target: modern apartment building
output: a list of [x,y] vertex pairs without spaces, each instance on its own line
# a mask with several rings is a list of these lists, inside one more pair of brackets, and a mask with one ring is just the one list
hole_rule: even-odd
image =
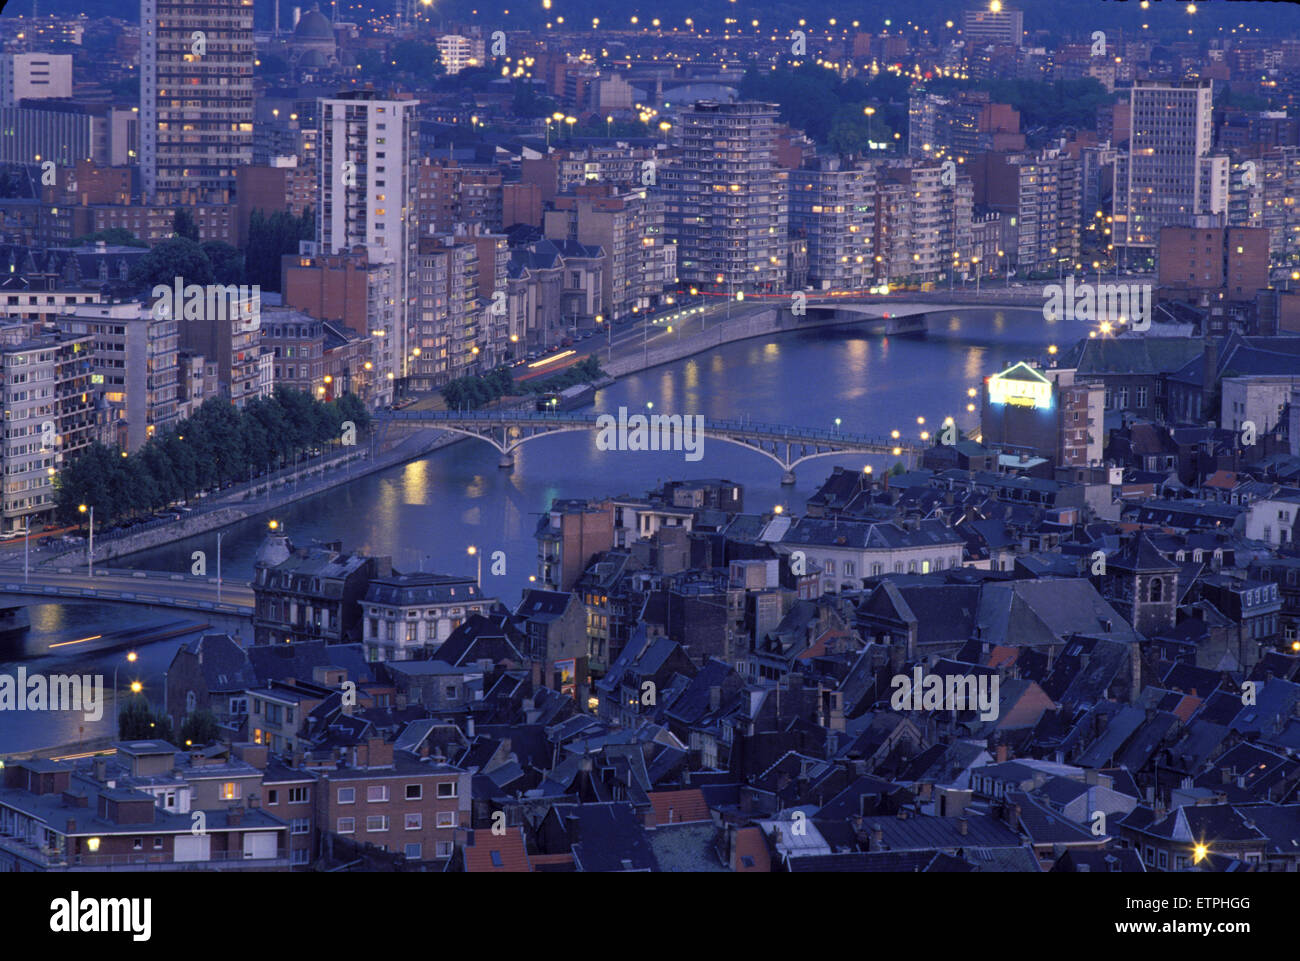
[[[1159,240],[1159,230],[1166,226],[1190,226],[1198,215],[1226,215],[1228,202],[1228,157],[1211,154],[1213,142],[1213,80],[1205,79],[1171,83],[1146,80],[1135,81],[1130,94],[1130,125],[1127,150],[1117,155],[1114,173],[1114,244],[1144,255],[1152,254]],[[1115,138],[1125,139],[1118,131]]]
[[478,276],[480,267],[477,244],[465,236],[420,237],[416,258],[417,272],[414,303],[410,318],[410,353],[407,370],[410,385],[416,390],[431,390],[475,370],[483,353],[481,338],[486,305],[478,300]]
[[986,8],[964,11],[963,16],[963,36],[965,40],[976,45],[1003,44],[1018,46],[1023,42],[1023,11],[1003,9],[1003,3],[995,2],[989,4]]
[[365,246],[371,263],[394,265],[392,304],[374,304],[377,312],[366,317],[370,332],[376,339],[377,401],[388,404],[412,372],[414,353],[407,321],[414,293],[414,263],[417,238],[415,158],[418,154],[417,100],[386,100],[372,90],[356,90],[319,102],[319,146],[320,212],[317,223],[320,254],[331,255]]
[[868,165],[844,167],[838,157],[821,157],[804,167],[790,171],[790,235],[807,240],[808,280],[816,289],[855,290],[866,287],[874,273],[875,175]]
[[199,4],[177,0],[141,0],[140,75],[140,154],[144,191],[149,200],[165,204],[232,203],[238,167],[251,163],[254,113],[253,74],[255,55],[253,36],[253,0],[212,0]]
[[1008,263],[1030,270],[1067,272],[1072,269],[1080,251],[1081,173],[1079,161],[1060,150],[1053,148],[1038,152],[980,153],[971,166],[975,187],[975,202],[1000,213],[1004,229],[1003,241]]
[[3,474],[3,499],[0,508],[0,529],[6,532],[28,528],[35,521],[49,521],[54,514],[54,477],[59,467],[72,459],[94,439],[95,421],[92,387],[92,337],[69,335],[43,324],[19,323],[0,326],[0,399],[5,427],[0,463]]
[[76,336],[91,335],[93,348],[92,382],[103,401],[101,439],[133,453],[157,432],[164,432],[179,420],[179,322],[175,317],[157,316],[137,301],[81,307],[59,319],[60,328]]
[[681,283],[732,295],[743,291],[770,291],[783,289],[787,272],[787,197],[775,169],[775,105],[755,102],[724,103],[700,100],[681,112],[678,132],[681,155],[657,173],[668,192],[668,234],[678,244],[677,269]]

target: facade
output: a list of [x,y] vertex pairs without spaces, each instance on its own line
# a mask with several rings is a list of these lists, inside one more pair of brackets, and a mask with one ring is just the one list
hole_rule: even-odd
[[22,99],[71,98],[73,91],[72,66],[73,57],[69,54],[57,54],[22,52],[0,53],[0,107],[13,107]]
[[350,643],[360,641],[362,634],[360,602],[372,578],[391,574],[391,559],[343,553],[339,544],[295,549],[282,533],[268,538],[259,552],[252,584],[254,595],[254,644],[273,644],[323,640],[329,643]]
[[999,212],[1004,228],[1004,247],[1009,263],[1029,271],[1061,271],[1073,267],[1080,253],[1081,173],[1079,162],[1061,150],[1049,149],[1037,153],[985,153],[974,163],[975,202]]
[[418,152],[417,100],[382,100],[376,93],[362,90],[319,102],[318,174],[320,185],[320,210],[317,218],[319,253],[329,256],[364,246],[371,264],[392,264],[392,290],[382,295],[389,301],[366,312],[371,332],[376,339],[377,395],[382,403],[391,403],[398,383],[412,374],[413,349],[407,320],[414,292],[415,246],[419,234],[416,212],[416,159]]
[[[140,79],[140,155],[145,193],[150,200],[163,204],[232,203],[237,169],[252,161],[254,97],[253,0],[220,0],[198,5],[177,0],[141,0]],[[201,34],[202,49],[196,48],[195,32]]]
[[30,528],[35,521],[51,522],[55,504],[54,482],[58,467],[70,461],[95,438],[95,418],[92,386],[93,344],[91,335],[71,335],[36,324],[11,324],[0,327],[0,398],[5,426],[0,462],[3,472],[3,499],[0,526],[5,533]]
[[261,347],[272,354],[273,378],[274,384],[309,393],[315,398],[323,400],[329,392],[326,377],[324,354],[326,334],[324,322],[300,311],[273,308],[262,311]]
[[813,163],[790,172],[790,228],[792,236],[807,240],[808,281],[815,289],[844,291],[865,289],[874,275],[875,180],[873,171],[868,166],[843,167],[839,158],[818,158]]
[[373,661],[409,661],[417,651],[433,652],[471,615],[488,613],[496,602],[491,598],[485,598],[474,578],[428,573],[411,574],[396,574],[372,579],[361,602],[363,621],[362,641],[366,648],[367,659]]
[[[485,305],[478,297],[480,271],[479,246],[464,235],[422,236],[418,242],[413,306],[410,317],[410,352],[406,372],[411,388],[418,390],[431,390],[477,370],[484,345]],[[495,259],[487,267],[495,274]]]
[[1114,172],[1114,239],[1116,247],[1135,248],[1138,253],[1153,253],[1164,226],[1191,226],[1197,215],[1226,215],[1228,198],[1228,158],[1211,155],[1213,140],[1213,81],[1200,80],[1171,83],[1137,80],[1130,91],[1131,115],[1128,149],[1117,156]]
[[316,795],[316,819],[326,851],[340,838],[359,844],[368,844],[401,855],[409,862],[448,862],[468,823],[471,801],[470,774],[432,757],[417,758],[377,739],[355,747],[344,765],[319,772]]
[[132,454],[157,432],[165,432],[179,420],[179,322],[173,317],[158,316],[137,302],[79,308],[60,320],[59,327],[75,335],[90,334],[93,340],[94,370],[92,381],[103,401],[105,422],[101,424],[101,437]]
[[746,291],[780,291],[785,285],[787,262],[786,236],[788,228],[787,199],[775,172],[775,105],[750,102],[728,103],[701,101],[682,111],[680,118],[681,155],[660,172],[668,197],[668,234],[678,244],[677,269],[681,283],[732,295]]

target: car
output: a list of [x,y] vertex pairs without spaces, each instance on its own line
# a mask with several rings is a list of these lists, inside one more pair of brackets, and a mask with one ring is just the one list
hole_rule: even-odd
[[531,361],[540,358],[541,352],[537,350],[533,350],[528,353],[526,359]]
[[561,343],[561,346],[567,348],[572,346],[574,342],[572,337],[565,337]]

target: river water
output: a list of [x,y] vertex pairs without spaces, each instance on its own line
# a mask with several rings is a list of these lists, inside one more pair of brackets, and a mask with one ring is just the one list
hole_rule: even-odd
[[[391,555],[398,570],[475,575],[477,560],[466,551],[472,545],[482,552],[484,590],[513,606],[536,568],[534,529],[554,498],[643,493],[669,479],[722,477],[744,485],[746,511],[766,511],[778,504],[797,512],[834,466],[889,468],[895,458],[831,455],[799,466],[795,486],[782,487],[780,466],[761,454],[720,441],[704,440],[701,460],[687,463],[682,452],[598,451],[595,432],[561,434],[530,441],[516,451],[514,470],[500,470],[495,448],[472,439],[288,506],[277,518],[295,544],[340,540],[345,549]],[[1066,347],[1088,332],[1085,322],[1044,321],[1041,310],[967,309],[930,315],[926,337],[871,337],[847,328],[785,334],[724,345],[692,358],[624,377],[595,397],[596,412],[644,412],[651,402],[655,413],[689,414],[830,429],[838,417],[845,432],[883,436],[896,429],[913,441],[951,415],[963,430],[978,427],[978,400],[967,396],[987,376],[1018,360],[1040,356],[1049,343]],[[35,612],[28,646],[44,649],[55,635],[60,640],[174,620],[185,615],[129,605],[43,604],[39,622]],[[256,550],[267,532],[265,518],[234,525],[222,539],[223,574],[227,579],[251,577]],[[188,574],[194,549],[216,555],[215,533],[136,554],[115,565]],[[0,715],[0,751],[76,738],[79,722],[57,724],[71,738],[50,737],[48,716]],[[160,701],[162,674],[181,640],[152,644],[135,669]],[[503,551],[505,572],[494,575],[491,557]],[[60,662],[78,662],[71,651]]]

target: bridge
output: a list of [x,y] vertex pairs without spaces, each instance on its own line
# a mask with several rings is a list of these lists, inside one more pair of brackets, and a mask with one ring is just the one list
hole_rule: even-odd
[[170,572],[96,569],[92,578],[85,569],[51,568],[32,568],[26,580],[21,570],[0,571],[0,591],[10,594],[90,600],[107,600],[204,612],[248,616],[253,614],[254,601],[252,589],[244,579],[223,578],[219,591],[216,577],[196,577]]
[[[836,430],[804,428],[753,422],[703,419],[702,436],[738,445],[762,454],[783,468],[782,484],[795,484],[794,470],[803,462],[834,454],[871,454],[900,457],[909,468],[917,463],[921,448],[903,440],[860,435]],[[526,442],[554,434],[597,430],[600,414],[572,412],[470,411],[379,411],[373,416],[383,424],[407,424],[434,427],[485,441],[493,445],[501,455],[499,466],[508,469],[514,465],[514,451]]]

